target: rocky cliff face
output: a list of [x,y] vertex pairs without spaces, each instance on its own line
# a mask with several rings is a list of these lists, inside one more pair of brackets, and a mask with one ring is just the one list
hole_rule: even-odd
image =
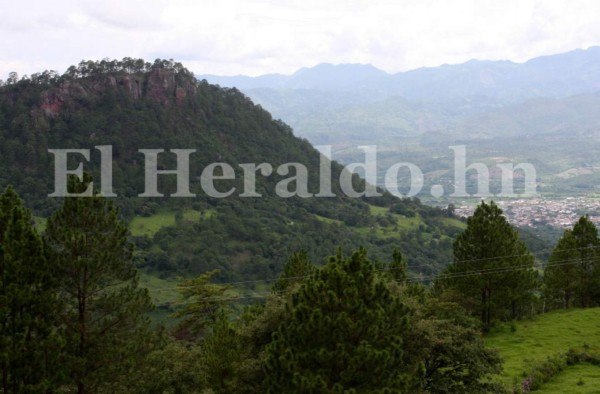
[[146,99],[155,101],[165,106],[176,105],[181,105],[187,97],[194,94],[196,89],[195,81],[189,78],[179,78],[174,70],[155,69],[145,73],[128,74],[124,73],[103,75],[64,81],[59,86],[43,91],[40,96],[39,109],[45,117],[53,117],[59,114],[63,108],[65,103],[73,99],[90,97],[102,94],[109,90],[113,90],[120,94],[126,95],[135,100]]

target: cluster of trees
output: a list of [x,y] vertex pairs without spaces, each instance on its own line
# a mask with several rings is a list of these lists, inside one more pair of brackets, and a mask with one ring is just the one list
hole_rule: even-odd
[[[217,268],[222,270],[219,279],[231,281],[252,280],[276,276],[292,251],[308,250],[312,261],[323,261],[338,245],[349,251],[359,245],[368,247],[371,258],[384,261],[396,248],[401,249],[412,264],[421,266],[421,272],[428,276],[440,271],[441,265],[451,259],[452,236],[461,231],[459,227],[445,223],[441,214],[422,218],[422,225],[400,231],[397,227],[398,215],[388,215],[376,216],[361,212],[362,208],[356,207],[357,215],[348,207],[340,207],[338,215],[352,215],[360,222],[354,227],[332,218],[336,215],[328,213],[334,208],[324,202],[320,208],[328,219],[322,220],[312,212],[310,205],[296,210],[295,201],[284,204],[267,196],[249,204],[248,200],[229,198],[218,201],[206,208],[200,207],[203,212],[211,212],[198,220],[190,221],[182,220],[175,226],[163,228],[151,237],[141,236],[133,239],[141,251],[137,256],[137,266],[157,275],[166,276],[196,274]],[[390,235],[382,238],[374,231],[365,231],[382,228]],[[231,264],[244,255],[251,256],[244,264]]]
[[548,309],[563,308],[569,308],[575,306],[586,308],[600,305],[600,241],[597,228],[587,217],[581,217],[572,229],[566,230],[553,250],[544,271],[544,294]]
[[129,374],[151,348],[148,344],[153,338],[147,315],[151,305],[147,290],[138,287],[137,272],[132,263],[132,250],[128,241],[127,228],[119,219],[115,208],[104,199],[97,197],[85,199],[68,199],[49,219],[43,237],[33,228],[31,215],[12,188],[8,188],[0,197],[0,368],[2,376],[0,383],[3,393],[49,393],[59,391],[85,393],[102,392],[116,382],[126,382]]
[[[177,312],[178,324],[169,334],[151,327],[146,314],[152,307],[146,290],[139,288],[126,228],[111,202],[100,197],[67,199],[49,219],[43,237],[33,228],[31,215],[11,187],[0,196],[0,322],[0,363],[3,393],[39,393],[62,392],[94,393],[261,392],[449,392],[486,392],[493,387],[486,378],[500,370],[500,360],[494,352],[485,348],[475,320],[466,316],[460,305],[432,295],[424,286],[410,283],[403,255],[396,251],[390,263],[371,262],[363,248],[347,257],[340,251],[321,268],[314,265],[306,253],[293,254],[266,301],[240,309],[228,287],[213,283],[215,270],[180,283],[184,302]],[[71,181],[71,190],[84,190],[89,178],[82,183]]]
[[285,392],[307,393],[318,392],[343,393],[375,392],[386,393],[488,393],[503,390],[489,379],[501,370],[501,360],[496,352],[485,347],[477,321],[469,317],[457,303],[435,296],[424,287],[407,280],[406,264],[398,251],[390,263],[378,263],[368,260],[365,249],[360,249],[347,257],[340,251],[321,267],[316,267],[305,253],[297,253],[290,257],[281,276],[264,302],[246,307],[236,315],[229,312],[227,289],[209,282],[214,272],[204,274],[194,282],[187,282],[188,296],[181,323],[176,330],[180,339],[151,355],[151,359],[161,361],[150,372],[162,371],[151,379],[142,379],[146,392],[280,393]]
[[83,60],[77,66],[73,65],[68,68],[62,75],[58,72],[54,70],[47,70],[39,73],[35,73],[30,76],[25,75],[20,78],[17,72],[10,72],[6,81],[0,80],[0,86],[9,85],[15,85],[19,84],[24,86],[29,84],[47,86],[69,80],[88,77],[93,75],[126,73],[131,74],[145,73],[155,70],[166,70],[173,71],[183,77],[193,78],[193,74],[180,63],[176,62],[172,59],[156,59],[153,63],[147,62],[142,59],[137,59],[126,57],[121,60],[111,59],[106,58],[99,61]]
[[448,295],[462,305],[474,316],[479,316],[484,331],[488,331],[494,322],[515,319],[558,308],[567,308],[575,306],[588,307],[600,305],[600,240],[596,226],[585,216],[580,218],[573,228],[566,230],[553,249],[542,272],[542,264],[536,265],[533,255],[519,238],[517,231],[508,223],[499,207],[493,201],[489,204],[482,202],[468,220],[466,230],[455,239],[453,251],[454,260],[435,281],[435,291]]

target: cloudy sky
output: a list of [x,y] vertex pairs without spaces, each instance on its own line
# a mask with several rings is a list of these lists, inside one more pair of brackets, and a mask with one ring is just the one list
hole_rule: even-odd
[[446,63],[459,63],[472,59],[507,59],[520,62],[541,55],[559,53],[600,44],[600,2],[596,0],[503,0],[262,0],[116,0],[94,1],[76,0],[10,1],[0,2],[0,35],[0,78],[4,79],[10,71],[17,71],[20,75],[48,69],[62,71],[83,59],[141,57],[151,61],[157,58],[172,58],[183,63],[194,72],[227,75],[240,74],[291,73],[301,67],[323,63],[370,63],[390,73]]

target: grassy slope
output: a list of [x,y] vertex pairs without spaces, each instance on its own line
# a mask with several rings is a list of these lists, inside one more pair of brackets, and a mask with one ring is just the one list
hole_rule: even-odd
[[600,367],[589,364],[577,364],[564,371],[551,381],[543,386],[537,393],[544,394],[561,394],[565,393],[576,394],[600,394]]
[[[557,311],[538,316],[530,320],[516,322],[516,332],[511,332],[510,325],[503,325],[485,339],[489,347],[498,349],[505,362],[501,380],[508,385],[520,380],[524,371],[528,370],[534,363],[542,362],[550,356],[565,353],[571,348],[580,347],[586,344],[595,345],[600,343],[600,308],[593,308],[564,311]],[[600,368],[595,367],[596,372],[588,377],[586,387],[600,387]],[[573,378],[571,368],[553,379],[554,383],[564,381],[566,385],[571,385]],[[565,385],[562,392],[572,393],[576,391],[568,391]],[[595,391],[581,391],[586,393],[590,393]],[[595,379],[589,378],[596,375]],[[586,373],[591,371],[589,367]]]
[[[144,236],[153,237],[161,228],[176,225],[176,212],[163,210],[151,216],[145,217],[138,216],[133,218],[130,224],[130,229],[133,236]],[[194,221],[200,220],[200,218],[209,218],[213,213],[213,211],[207,211],[203,213],[190,209],[182,211],[183,220]]]
[[[394,213],[390,213],[388,208],[369,205],[371,216],[384,216],[387,214],[391,214],[395,221],[395,225],[386,227],[378,226],[376,228],[360,227],[355,228],[356,232],[365,234],[370,233],[374,233],[379,238],[383,239],[397,236],[399,231],[404,231],[416,228],[425,223],[421,216],[417,215],[413,217],[408,217]],[[466,228],[466,224],[457,219],[449,218],[441,218],[442,222],[447,225],[456,227],[460,229]],[[427,233],[423,233],[427,239]]]

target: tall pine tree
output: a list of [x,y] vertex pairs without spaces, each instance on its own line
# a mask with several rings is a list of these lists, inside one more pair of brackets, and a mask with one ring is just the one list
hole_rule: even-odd
[[435,285],[445,290],[453,290],[459,294],[461,304],[474,315],[480,317],[483,329],[488,330],[492,322],[497,319],[515,318],[525,313],[532,302],[533,294],[537,287],[537,273],[533,270],[534,258],[523,242],[519,240],[517,231],[510,225],[502,214],[502,210],[492,201],[489,205],[482,201],[473,214],[467,221],[467,228],[455,239],[453,251],[455,261],[445,269]]
[[9,187],[0,197],[0,367],[2,371],[2,380],[1,384],[3,393],[45,393],[56,389],[61,380],[62,364],[60,358],[62,342],[61,332],[56,321],[59,305],[55,290],[55,283],[50,273],[52,270],[45,255],[42,241],[32,225],[32,220],[29,212],[24,206],[14,190]]
[[[128,231],[126,226],[119,218],[115,207],[105,198],[95,196],[91,197],[66,198],[62,207],[49,218],[45,234],[45,240],[50,250],[60,288],[60,297],[65,304],[64,319],[68,346],[70,385],[79,393],[97,392],[103,389],[111,390],[134,369],[144,355],[148,333],[149,322],[145,314],[151,309],[151,303],[147,290],[138,288],[138,274],[132,262],[132,248],[128,240]],[[86,189],[89,179],[82,183],[71,180],[70,185],[71,191],[79,192]]]
[[408,392],[418,384],[423,369],[419,363],[407,363],[409,357],[404,351],[403,337],[407,331],[408,319],[408,309],[390,291],[383,280],[377,275],[373,265],[366,257],[366,253],[362,248],[349,258],[343,257],[340,252],[326,265],[310,276],[292,296],[288,311],[278,330],[273,335],[273,341],[267,346],[266,383],[269,392],[275,393],[288,392],[304,393],[325,392],[333,393],[352,392]]
[[556,306],[567,308],[576,305],[583,307],[598,305],[600,301],[600,246],[600,240],[596,226],[586,217],[581,217],[571,230],[566,230],[553,250],[544,273],[544,287],[547,304],[551,308]]

